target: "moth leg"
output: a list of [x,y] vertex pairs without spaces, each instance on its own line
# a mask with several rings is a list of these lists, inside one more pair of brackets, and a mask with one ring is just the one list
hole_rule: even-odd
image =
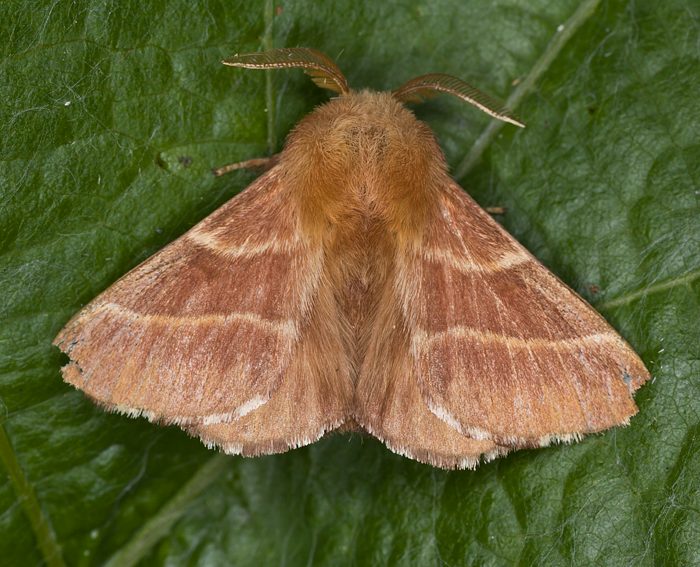
[[504,215],[506,212],[506,208],[501,206],[494,206],[490,207],[485,207],[485,211],[492,215]]
[[251,159],[229,164],[218,168],[213,169],[213,174],[218,177],[235,170],[260,168],[264,170],[268,170],[276,164],[279,154],[268,157]]

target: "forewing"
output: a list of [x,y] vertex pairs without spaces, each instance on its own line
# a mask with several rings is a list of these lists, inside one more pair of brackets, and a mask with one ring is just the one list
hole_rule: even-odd
[[303,237],[289,192],[280,181],[278,170],[274,169],[174,242],[124,276],[79,313],[66,326],[54,341],[72,360],[63,370],[63,378],[108,408],[165,422],[212,424],[239,418],[266,403],[287,373],[317,293],[322,266],[321,248]]
[[340,318],[332,288],[323,282],[316,295],[310,316],[302,330],[286,372],[282,378],[279,386],[268,403],[237,420],[207,425],[201,424],[186,428],[190,433],[199,437],[208,445],[218,447],[226,453],[250,456],[280,452],[314,442],[327,432],[339,427],[348,417],[352,400],[351,368],[343,345],[343,336],[339,331],[338,322]]
[[438,211],[421,244],[407,255],[402,277],[407,283],[402,290],[404,318],[411,322],[411,346],[418,386],[431,411],[457,430],[480,439],[490,439],[500,444],[522,446],[546,445],[554,439],[566,440],[627,422],[637,411],[632,395],[650,376],[638,356],[596,311],[546,269],[451,180],[440,194]]
[[393,275],[388,281],[378,305],[377,316],[371,330],[367,352],[360,370],[356,391],[356,408],[355,419],[363,428],[382,441],[394,452],[434,466],[449,469],[475,468],[482,458],[488,460],[507,453],[509,449],[499,446],[491,440],[477,440],[462,434],[431,413],[419,390],[415,367],[410,349],[410,333],[402,314],[395,291],[398,283]]

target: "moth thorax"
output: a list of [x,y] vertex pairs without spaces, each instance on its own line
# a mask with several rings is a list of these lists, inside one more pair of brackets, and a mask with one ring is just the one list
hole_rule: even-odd
[[431,130],[389,93],[362,91],[340,96],[321,106],[301,121],[290,137],[283,154],[287,172],[301,195],[313,201],[315,210],[324,210],[333,221],[337,209],[347,210],[348,206],[383,218],[388,225],[417,225],[424,214],[423,208],[415,204],[430,201],[428,194],[438,183],[437,178],[446,174],[444,159]]

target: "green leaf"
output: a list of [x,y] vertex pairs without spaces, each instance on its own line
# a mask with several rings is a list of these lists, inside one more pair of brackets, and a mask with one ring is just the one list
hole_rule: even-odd
[[[59,1],[39,3],[16,0],[0,4],[0,308],[0,557],[5,565],[190,565],[352,565],[396,564],[407,565],[689,565],[700,563],[700,126],[700,6],[692,0],[558,1],[401,0],[394,2],[156,2]],[[459,180],[481,204],[507,207],[502,223],[560,277],[595,305],[643,357],[655,379],[637,394],[640,411],[628,427],[593,436],[578,444],[516,453],[473,471],[445,472],[398,457],[372,439],[337,435],[283,455],[249,459],[217,455],[178,430],[106,413],[61,381],[59,369],[66,359],[49,343],[70,316],[112,282],[244,188],[254,177],[247,172],[213,179],[211,167],[268,154],[304,114],[327,97],[299,71],[258,72],[224,68],[222,57],[270,46],[314,46],[336,59],[354,88],[390,89],[429,71],[453,74],[490,93],[512,101],[528,128],[492,130],[488,117],[449,97],[439,97],[416,110],[434,129]]]

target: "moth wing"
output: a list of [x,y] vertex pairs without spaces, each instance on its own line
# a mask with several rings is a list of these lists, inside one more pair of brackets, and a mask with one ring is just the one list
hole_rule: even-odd
[[396,300],[396,279],[390,277],[378,305],[378,312],[370,333],[367,351],[360,369],[356,390],[355,420],[366,430],[385,443],[388,448],[397,453],[434,466],[449,469],[475,468],[482,458],[487,461],[507,453],[509,449],[498,445],[490,440],[478,440],[462,434],[431,413],[421,395],[418,385],[416,370],[410,348],[410,334],[402,318],[400,306]]
[[501,445],[530,446],[545,445],[554,440],[567,440],[625,423],[638,411],[631,395],[650,377],[640,358],[594,309],[544,267],[485,212],[451,179],[439,196],[437,215],[427,227],[421,246],[416,247],[400,268],[402,281],[408,282],[402,292],[404,318],[411,323],[411,349],[419,390],[431,411],[454,429],[478,439],[490,439]]
[[236,420],[211,424],[196,424],[185,428],[188,432],[201,438],[204,443],[211,447],[218,447],[226,453],[252,456],[282,452],[314,442],[346,421],[349,414],[353,396],[350,376],[351,371],[337,323],[340,318],[331,286],[321,284],[314,302],[314,306],[301,334],[286,372],[268,403]]
[[[282,183],[276,167],[170,245],[128,273],[75,316],[53,342],[69,355],[71,362],[62,369],[64,379],[110,409],[170,423],[208,425],[239,419],[267,403],[295,364],[303,335],[314,312],[323,267],[322,250],[302,234],[289,189]],[[331,328],[329,341],[337,335]]]

